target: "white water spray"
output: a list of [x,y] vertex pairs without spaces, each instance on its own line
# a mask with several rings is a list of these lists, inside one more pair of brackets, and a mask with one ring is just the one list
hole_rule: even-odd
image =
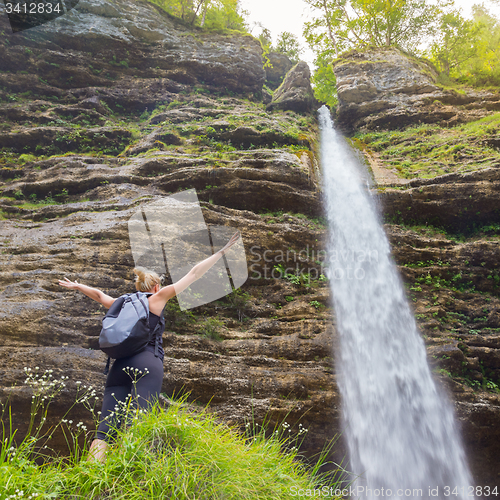
[[324,106],[319,112],[321,131],[321,151],[327,214],[331,233],[328,250],[330,279],[340,341],[337,363],[338,383],[342,398],[345,434],[350,454],[350,470],[359,476],[354,485],[359,497],[405,499],[412,498],[473,499],[473,484],[450,404],[436,386],[427,363],[425,346],[419,334],[395,265],[391,260],[390,246],[378,218],[374,202],[363,185],[356,159],[342,136],[335,131],[328,109]]

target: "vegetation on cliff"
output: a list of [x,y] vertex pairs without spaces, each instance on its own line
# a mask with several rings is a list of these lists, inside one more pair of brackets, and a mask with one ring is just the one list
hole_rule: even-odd
[[[447,128],[432,124],[419,125],[402,130],[384,130],[373,132],[357,132],[354,137],[354,144],[369,154],[376,154],[379,162],[386,168],[392,171],[402,178],[408,179],[419,178],[432,178],[440,175],[452,173],[464,173],[500,165],[500,152],[498,148],[500,141],[498,137],[500,130],[500,114],[496,113],[474,121]],[[442,103],[435,103],[436,108],[443,107]]]
[[444,76],[456,80],[461,83],[476,86],[500,86],[500,20],[495,17],[482,4],[472,6],[472,19],[465,19],[457,9],[441,15],[438,33],[435,40],[425,54],[436,66]]
[[[306,467],[299,459],[299,449],[307,430],[300,425],[292,431],[289,424],[284,422],[273,430],[268,430],[252,421],[250,413],[244,433],[217,422],[214,415],[206,411],[186,406],[184,397],[165,408],[158,402],[147,412],[132,410],[129,401],[127,422],[118,432],[118,438],[109,450],[105,464],[86,460],[88,432],[82,422],[76,423],[65,418],[56,426],[63,426],[71,455],[55,458],[50,449],[50,437],[54,431],[43,426],[51,398],[64,383],[45,374],[38,377],[31,371],[31,382],[44,380],[46,384],[35,384],[33,409],[41,410],[39,417],[32,413],[32,420],[36,422],[31,431],[20,443],[16,444],[11,430],[4,428],[0,458],[0,496],[6,500],[22,498],[31,500],[76,498],[141,500],[145,498],[206,499],[288,499],[294,491],[324,488],[334,491],[339,480],[336,472],[322,473],[318,470],[324,465],[328,449],[323,452],[312,467]],[[80,394],[81,401],[92,392],[87,387]]]

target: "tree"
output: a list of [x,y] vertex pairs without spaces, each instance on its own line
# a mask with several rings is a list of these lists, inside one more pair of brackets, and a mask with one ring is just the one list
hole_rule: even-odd
[[488,12],[484,5],[473,5],[473,19],[464,19],[458,10],[451,11],[442,15],[440,19],[440,32],[426,54],[443,74],[462,82],[473,85],[500,85],[500,21]]
[[153,0],[153,4],[154,2],[172,15],[181,19],[184,21],[189,21],[192,16],[193,8],[193,0]]
[[300,45],[297,36],[289,32],[285,31],[278,36],[276,44],[275,51],[281,53],[285,55],[293,62],[297,63],[303,50]]
[[347,0],[305,0],[305,2],[313,8],[316,15],[313,21],[304,23],[304,37],[313,50],[317,50],[318,44],[321,45],[320,51],[333,49],[337,59],[341,50],[345,50],[349,45],[349,35],[346,23],[348,20],[346,13],[346,8]]
[[352,47],[375,46],[395,46],[410,52],[414,52],[420,43],[436,31],[436,21],[443,8],[450,5],[451,0],[305,0],[313,9],[315,17],[311,22],[305,23],[304,36],[312,41],[322,35],[327,39],[327,43],[334,50],[337,58],[340,52]]
[[478,34],[478,40],[476,44],[476,55],[465,63],[461,69],[461,79],[465,78],[467,82],[477,85],[500,85],[500,20],[494,16],[482,5],[473,5],[473,16],[475,21],[480,24],[481,28]]
[[420,44],[436,32],[436,20],[443,8],[449,5],[449,1],[437,0],[434,4],[427,0],[352,0],[351,4],[356,16],[358,29],[363,34],[364,41],[375,46],[395,46],[407,51],[414,53]]
[[216,30],[231,29],[235,30],[246,31],[247,27],[243,17],[245,11],[240,12],[239,0],[204,0],[208,2],[208,6],[206,13],[204,26],[208,29]]
[[262,57],[264,61],[263,68],[272,68],[273,66],[270,61],[269,54],[272,50],[272,35],[270,30],[266,28],[259,22],[255,23],[255,25],[261,28],[261,34],[257,37],[261,44],[263,50]]
[[457,10],[446,13],[441,16],[440,29],[439,35],[430,48],[430,58],[438,68],[449,77],[451,72],[459,72],[454,76],[457,76],[466,61],[470,60],[477,54],[478,48],[479,35],[482,27],[482,23],[464,19]]
[[246,31],[246,25],[243,16],[247,13],[240,10],[239,0],[150,0],[172,15],[179,18],[193,26],[199,26],[211,30],[217,30],[232,29]]
[[326,103],[330,108],[334,108],[338,102],[336,88],[336,80],[331,62],[334,56],[333,51],[325,51],[315,58],[314,63],[316,68],[312,75],[311,80],[315,96],[318,101]]
[[339,57],[341,51],[346,50],[350,45],[349,32],[346,22],[345,11],[347,0],[304,0],[315,9],[317,16],[310,22],[305,23],[303,33],[307,43],[316,54],[314,62],[315,67],[311,79],[314,93],[318,101],[326,103],[329,107],[335,107],[337,103],[336,86],[336,79],[333,71],[332,60]]

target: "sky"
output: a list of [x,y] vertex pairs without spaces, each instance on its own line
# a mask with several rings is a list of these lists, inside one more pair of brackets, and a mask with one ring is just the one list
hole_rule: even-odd
[[[261,29],[257,23],[270,30],[273,38],[274,43],[278,35],[284,31],[288,31],[298,36],[302,46],[306,49],[301,58],[309,63],[312,70],[314,55],[308,48],[302,37],[302,29],[303,23],[311,19],[310,9],[303,0],[240,0],[241,7],[250,13],[247,19],[250,25],[251,33],[255,36],[259,36]],[[462,13],[465,17],[469,17],[471,13],[471,6],[476,3],[484,3],[487,8],[500,19],[500,5],[487,0],[455,0],[455,5],[461,8]]]

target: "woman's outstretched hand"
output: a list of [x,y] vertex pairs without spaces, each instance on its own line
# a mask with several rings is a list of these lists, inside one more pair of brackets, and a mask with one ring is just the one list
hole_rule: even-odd
[[76,280],[73,282],[69,280],[69,279],[65,277],[65,279],[66,281],[59,280],[59,285],[72,289],[78,289],[79,285]]
[[227,252],[232,245],[239,239],[241,235],[239,231],[236,231],[229,241],[220,251],[222,254],[223,255]]

